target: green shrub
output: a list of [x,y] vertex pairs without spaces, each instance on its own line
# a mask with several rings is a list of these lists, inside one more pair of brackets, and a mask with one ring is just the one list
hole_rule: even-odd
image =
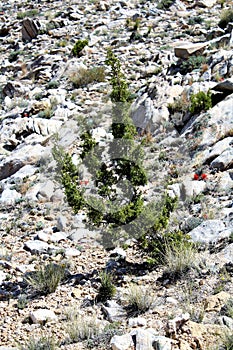
[[152,291],[144,287],[133,284],[129,287],[128,291],[127,300],[127,309],[130,314],[137,315],[144,313],[150,309],[154,302],[154,298],[151,294]]
[[28,285],[32,287],[36,292],[40,294],[45,295],[55,292],[59,284],[63,279],[65,275],[65,268],[66,268],[65,264],[60,265],[52,263],[50,263],[44,267],[40,267],[40,269],[36,271],[31,272],[25,276],[25,279]]
[[139,239],[139,247],[144,251],[149,254],[152,259],[151,262],[162,264],[164,263],[164,255],[167,247],[172,243],[179,242],[184,239],[183,233],[179,231],[171,232],[166,232],[169,222],[169,218],[175,207],[177,203],[177,198],[172,198],[166,194],[161,201],[156,204],[155,208],[153,208],[151,212],[152,218],[153,223],[146,233],[143,234]]
[[201,24],[203,22],[203,18],[199,16],[196,16],[189,18],[188,23],[190,25]]
[[80,57],[80,54],[84,47],[88,45],[88,40],[84,39],[86,40],[79,40],[77,41],[72,49],[72,52],[73,56],[78,57]]
[[219,27],[223,29],[226,28],[229,22],[233,22],[233,9],[228,9],[223,11],[222,11],[220,16],[220,20],[218,24]]
[[17,15],[17,19],[24,19],[26,17],[33,17],[37,15],[38,15],[39,11],[36,9],[31,9],[33,10],[29,10],[24,12],[18,12]]
[[190,106],[189,110],[192,115],[198,114],[201,112],[206,111],[212,107],[212,103],[211,94],[210,90],[206,93],[202,91],[201,91],[196,94],[192,94],[190,97]]
[[85,68],[80,69],[69,77],[75,88],[77,88],[84,87],[92,83],[104,82],[105,80],[105,71],[104,67],[94,67],[90,69],[83,69]]
[[100,276],[101,286],[100,286],[97,297],[97,301],[105,302],[106,301],[113,298],[116,292],[116,288],[113,283],[112,280],[112,276],[108,273],[104,272],[100,274]]
[[165,10],[169,8],[175,1],[176,0],[162,0],[158,3],[157,8],[160,9],[161,9]]
[[[95,179],[95,194],[84,196],[85,191],[79,184],[79,169],[72,162],[72,157],[68,154],[61,154],[62,160],[60,163],[62,183],[65,189],[66,196],[69,204],[76,213],[81,209],[86,211],[89,223],[92,225],[104,228],[102,233],[106,244],[110,243],[112,236],[112,232],[117,228],[130,223],[141,213],[144,203],[140,187],[147,183],[147,177],[145,171],[142,166],[143,156],[141,145],[133,141],[136,134],[136,129],[129,115],[129,105],[130,93],[124,76],[121,70],[121,66],[120,62],[110,50],[108,50],[106,63],[110,66],[111,70],[110,75],[112,88],[111,99],[113,103],[112,112],[113,119],[111,129],[115,141],[109,142],[108,153],[108,160],[103,162],[102,155],[106,148],[98,144],[93,138],[89,131],[85,132],[81,137],[82,140],[80,156],[83,162],[82,165],[85,166],[91,177]],[[117,150],[118,157],[115,156]]]
[[198,55],[200,56],[190,56],[187,60],[183,60],[180,65],[180,70],[182,74],[185,74],[190,72],[195,69],[199,69],[201,66],[207,62],[206,57],[202,56]]
[[29,340],[25,345],[20,347],[20,350],[53,350],[57,349],[57,345],[53,338],[50,337],[52,336],[43,336],[38,339],[32,338],[29,339]]

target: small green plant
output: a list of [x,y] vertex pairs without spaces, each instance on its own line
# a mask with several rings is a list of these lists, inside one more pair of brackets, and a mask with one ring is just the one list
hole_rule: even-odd
[[154,298],[151,293],[152,293],[152,291],[144,287],[133,284],[129,287],[127,297],[127,309],[129,313],[129,314],[138,315],[144,313],[149,310],[152,306],[154,302]]
[[116,288],[113,283],[112,281],[112,277],[109,273],[103,272],[100,275],[101,286],[100,286],[97,297],[97,301],[105,302],[106,301],[113,298],[116,292]]
[[28,300],[27,295],[23,294],[19,296],[17,303],[17,308],[21,310],[22,310],[27,307],[28,303]]
[[55,292],[60,282],[64,279],[65,275],[65,271],[66,265],[64,264],[60,265],[52,263],[50,263],[44,267],[40,267],[39,270],[31,272],[25,276],[25,280],[29,286],[30,286],[38,293],[42,295],[46,295]]
[[169,9],[169,7],[176,1],[174,0],[162,0],[158,3],[157,8],[160,9],[165,10]]
[[179,67],[182,74],[186,74],[194,70],[195,69],[200,69],[202,65],[207,63],[206,57],[200,55],[198,56],[190,56],[187,60],[183,60],[180,65]]
[[77,41],[72,49],[72,52],[73,56],[78,57],[80,57],[81,52],[84,48],[84,47],[88,45],[88,40],[84,39],[86,40],[79,40]]
[[228,23],[233,22],[233,9],[225,9],[227,10],[222,11],[220,16],[220,20],[218,24],[219,27],[223,29],[227,27]]
[[31,337],[28,341],[24,346],[20,346],[20,350],[53,350],[57,349],[57,344],[53,338],[50,337],[52,336],[43,336],[38,339],[32,338]]
[[59,86],[59,82],[56,80],[52,80],[47,84],[47,88],[50,89],[57,89]]
[[218,278],[213,290],[213,294],[217,294],[222,291],[224,291],[227,283],[231,281],[231,278],[229,274],[225,268],[224,266],[222,269],[220,269]]
[[203,18],[199,16],[196,16],[189,18],[188,23],[190,25],[201,24],[203,22]]
[[201,91],[196,94],[192,94],[190,97],[190,100],[191,104],[189,110],[192,115],[194,115],[204,111],[206,111],[212,107],[212,104],[211,93],[209,89],[207,93]]
[[77,88],[84,87],[92,83],[104,82],[105,80],[105,71],[104,67],[92,67],[94,68],[86,69],[82,68],[80,69],[76,72],[71,75],[70,74],[70,79],[73,84],[74,87]]

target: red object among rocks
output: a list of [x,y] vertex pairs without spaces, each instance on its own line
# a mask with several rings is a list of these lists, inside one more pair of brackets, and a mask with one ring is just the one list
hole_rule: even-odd
[[199,175],[195,173],[193,177],[194,180],[199,180]]

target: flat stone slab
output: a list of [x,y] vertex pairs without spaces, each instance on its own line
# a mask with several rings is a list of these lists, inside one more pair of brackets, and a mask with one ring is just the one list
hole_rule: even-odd
[[175,56],[181,58],[187,58],[191,55],[196,54],[200,51],[201,54],[207,45],[207,43],[194,43],[196,44],[191,43],[181,44],[183,43],[176,45],[174,49],[175,53]]

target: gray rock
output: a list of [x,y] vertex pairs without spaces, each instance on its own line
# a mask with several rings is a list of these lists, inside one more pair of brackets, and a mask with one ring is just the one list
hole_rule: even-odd
[[219,323],[222,325],[226,326],[231,330],[233,331],[233,318],[226,316],[222,316],[220,317],[219,318]]
[[233,243],[230,244],[222,250],[217,254],[217,258],[221,263],[223,265],[226,263],[232,263],[233,255]]
[[171,350],[172,348],[172,341],[171,339],[164,336],[159,336],[155,337],[155,338],[153,342],[153,349],[164,350]]
[[228,148],[230,149],[226,149],[224,152],[211,162],[210,166],[212,167],[210,168],[214,168],[222,171],[226,169],[231,167],[233,163],[233,148]]
[[40,201],[50,201],[52,196],[54,192],[54,185],[53,181],[49,180],[41,184],[40,189],[37,194],[38,199],[40,199]]
[[196,3],[198,6],[203,7],[211,8],[212,7],[217,3],[217,0],[197,0]]
[[110,301],[107,301],[107,306],[103,305],[102,308],[109,322],[114,322],[121,321],[127,317],[127,314],[125,310],[116,302],[112,300],[108,300]]
[[67,226],[67,219],[64,215],[60,215],[57,219],[57,227],[58,231],[65,231]]
[[22,25],[22,39],[25,41],[30,41],[35,38],[37,37],[39,30],[39,24],[38,20],[37,22],[28,18],[27,18],[23,20]]
[[219,83],[215,86],[212,89],[216,91],[225,92],[232,92],[233,90],[233,78],[229,78],[224,81]]
[[128,333],[120,336],[116,335],[112,337],[110,342],[111,348],[113,350],[127,350],[133,347],[133,341],[131,335]]
[[233,143],[233,137],[227,137],[222,140],[221,140],[214,144],[214,146],[203,152],[203,158],[202,162],[204,163],[208,163],[209,162],[221,154],[230,147]]
[[49,245],[45,242],[38,240],[34,240],[32,241],[28,241],[24,244],[24,248],[25,250],[29,250],[32,254],[37,254],[46,253],[48,251],[49,247]]
[[57,317],[53,311],[48,309],[37,309],[39,310],[32,311],[29,316],[33,323],[38,324],[44,324],[45,322],[52,321],[57,321]]
[[47,152],[45,148],[38,144],[36,145],[25,145],[22,147],[17,148],[16,150],[12,152],[10,156],[0,162],[0,180],[1,180],[5,179],[14,174],[20,169],[24,166],[28,164],[34,164],[41,159],[42,155],[46,152]]
[[225,191],[227,192],[233,188],[233,172],[231,171],[224,171],[221,175],[218,181],[218,183],[217,185],[218,191]]
[[221,239],[227,237],[229,237],[230,233],[230,230],[227,230],[223,222],[219,220],[207,220],[203,222],[198,226],[188,233],[194,242],[207,243],[212,243],[216,242]]
[[75,242],[78,242],[80,239],[84,238],[89,237],[97,238],[98,235],[96,231],[91,231],[85,228],[79,228],[81,229],[76,229],[71,232],[71,234],[69,234],[68,238]]

